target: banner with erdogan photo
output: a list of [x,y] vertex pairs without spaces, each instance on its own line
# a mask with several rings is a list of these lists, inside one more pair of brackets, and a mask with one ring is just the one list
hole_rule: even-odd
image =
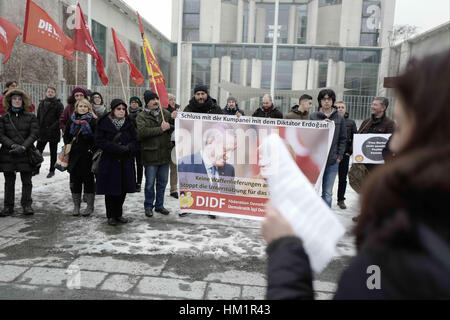
[[[268,172],[270,166],[265,163],[267,157],[263,154],[268,150],[261,147],[267,137],[276,134],[280,136],[300,169],[312,185],[319,191],[333,136],[335,127],[333,122],[242,117],[219,115],[179,113],[176,122],[176,150],[172,155],[172,159],[178,166],[180,212],[221,216],[257,220],[262,220],[265,215],[265,205],[270,196],[266,178],[278,172]],[[302,189],[294,197],[302,197]]]

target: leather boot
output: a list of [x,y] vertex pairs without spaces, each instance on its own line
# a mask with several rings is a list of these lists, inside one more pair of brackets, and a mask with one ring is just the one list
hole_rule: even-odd
[[94,212],[95,194],[85,194],[87,202],[87,207],[83,214],[81,215],[84,217],[89,217]]
[[72,193],[72,197],[74,205],[74,209],[72,215],[75,216],[80,216],[81,197],[81,194],[78,194]]

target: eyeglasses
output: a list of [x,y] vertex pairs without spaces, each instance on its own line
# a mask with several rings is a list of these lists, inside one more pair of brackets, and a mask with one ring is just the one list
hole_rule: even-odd
[[122,111],[126,111],[126,108],[117,108],[114,110]]

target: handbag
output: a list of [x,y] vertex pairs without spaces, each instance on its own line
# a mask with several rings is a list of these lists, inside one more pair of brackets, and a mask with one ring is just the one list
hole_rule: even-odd
[[[102,158],[103,152],[103,150],[102,149],[98,149],[93,155],[92,160],[91,172],[95,174],[98,174],[99,166]],[[121,136],[122,132],[120,132],[113,138],[112,142],[114,142]]]
[[[31,147],[27,149],[28,158],[31,166],[35,168],[40,167],[40,166],[44,160],[44,159],[41,152],[33,145]],[[13,128],[17,133],[21,139],[25,142],[25,140],[18,130],[15,126],[9,114],[8,114],[10,122]]]
[[72,139],[71,143],[68,144],[63,146],[58,154],[56,163],[55,164],[55,169],[59,170],[59,171],[63,172],[67,170],[69,165],[69,156],[71,149],[72,145],[78,137],[81,131],[82,130],[79,130],[77,135]]
[[368,169],[367,168],[364,164],[358,163],[353,163],[348,173],[349,183],[352,188],[356,192],[359,194],[361,191],[364,180],[366,179],[369,173]]

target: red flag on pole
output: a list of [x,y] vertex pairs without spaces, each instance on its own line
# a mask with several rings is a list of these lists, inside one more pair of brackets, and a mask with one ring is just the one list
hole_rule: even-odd
[[139,86],[143,84],[145,80],[143,76],[136,67],[131,60],[125,47],[118,37],[116,35],[114,28],[112,28],[112,33],[116,54],[117,62],[120,63],[124,63],[128,64],[130,71],[130,76],[131,80]]
[[0,16],[0,52],[4,54],[4,58],[3,65],[9,60],[14,43],[18,36],[23,33],[13,24],[7,20]]
[[74,45],[72,40],[65,35],[61,27],[48,15],[46,11],[41,8],[32,1],[31,0],[27,0],[26,15],[25,20],[23,42],[46,50],[66,57],[70,60],[76,59],[71,55],[74,51]]
[[87,23],[79,3],[76,10],[76,20],[74,36],[74,46],[75,50],[83,52],[89,54],[93,57],[99,77],[104,85],[107,85],[109,80],[104,70],[105,65],[103,60],[96,47],[93,40]]

